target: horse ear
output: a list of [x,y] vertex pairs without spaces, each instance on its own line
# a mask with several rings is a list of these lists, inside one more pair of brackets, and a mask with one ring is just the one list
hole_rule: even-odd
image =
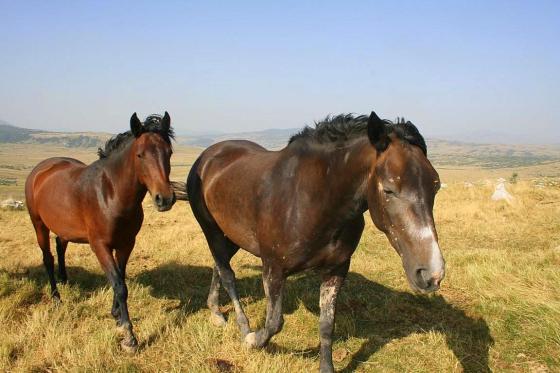
[[169,131],[170,127],[170,120],[171,122],[170,116],[166,110],[165,113],[162,119],[161,124],[163,130],[167,132]]
[[138,137],[142,132],[142,128],[143,126],[141,122],[137,116],[136,111],[132,116],[130,120],[131,133],[136,137]]
[[368,123],[368,128],[367,128],[369,140],[375,147],[379,152],[383,151],[387,148],[389,140],[387,133],[387,126],[385,122],[377,116],[373,110],[369,116]]

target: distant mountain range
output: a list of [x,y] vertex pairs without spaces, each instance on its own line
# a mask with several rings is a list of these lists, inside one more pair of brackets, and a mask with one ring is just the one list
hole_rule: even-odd
[[0,121],[0,143],[18,143],[41,144],[50,144],[68,147],[100,147],[111,135],[106,133],[86,132],[53,132],[23,128],[11,125],[4,121]]
[[279,149],[287,145],[289,138],[301,129],[266,129],[266,130],[247,132],[232,133],[209,135],[180,136],[176,139],[180,144],[201,147],[206,147],[215,143],[226,140],[239,139],[247,140],[255,142],[263,146],[268,149]]
[[[428,156],[435,163],[441,165],[464,166],[476,166],[489,168],[500,167],[512,167],[527,166],[555,162],[560,162],[560,145],[530,145],[508,144],[484,144],[434,139],[427,139],[428,147]],[[48,144],[69,147],[101,147],[112,134],[92,132],[52,132],[27,129],[14,126],[0,120],[0,143],[15,143]],[[180,145],[204,148],[218,142],[233,139],[243,139],[256,142],[268,149],[280,149],[287,145],[289,138],[301,129],[271,129],[258,131],[222,134],[211,134],[183,135],[177,136],[176,142]]]

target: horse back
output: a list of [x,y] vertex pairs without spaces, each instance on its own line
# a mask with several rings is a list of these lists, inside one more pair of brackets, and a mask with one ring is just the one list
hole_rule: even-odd
[[87,166],[82,162],[72,158],[58,157],[51,158],[41,161],[30,173],[26,180],[25,190],[27,199],[33,198],[33,193],[41,189],[45,183],[51,182],[62,177],[67,177],[71,174],[82,170]]

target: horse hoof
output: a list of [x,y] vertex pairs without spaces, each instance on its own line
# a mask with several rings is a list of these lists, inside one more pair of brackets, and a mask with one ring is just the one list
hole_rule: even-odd
[[52,294],[52,299],[55,306],[60,306],[62,303],[61,297],[58,291]]
[[138,343],[131,343],[125,340],[122,340],[120,344],[123,351],[128,354],[135,354],[138,350]]
[[215,326],[218,327],[223,327],[227,324],[225,319],[223,315],[219,315],[214,313],[211,313],[210,318],[211,323]]
[[257,348],[256,333],[257,332],[251,332],[246,335],[244,339],[244,343],[247,348]]

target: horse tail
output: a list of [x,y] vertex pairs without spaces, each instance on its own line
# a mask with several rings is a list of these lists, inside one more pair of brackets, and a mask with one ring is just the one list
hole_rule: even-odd
[[189,201],[188,195],[186,187],[186,183],[182,182],[175,181],[171,181],[171,185],[173,190],[175,194],[176,200]]

